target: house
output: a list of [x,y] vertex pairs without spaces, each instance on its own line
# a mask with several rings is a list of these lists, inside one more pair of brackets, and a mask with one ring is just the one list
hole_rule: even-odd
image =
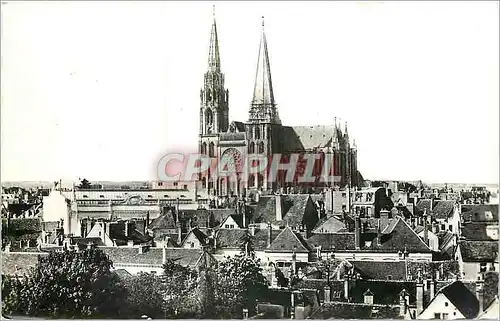
[[424,227],[420,225],[415,228],[415,233],[424,240],[426,239],[429,241],[427,241],[429,246],[432,251],[439,251],[439,240],[438,236],[431,231],[431,229],[427,228],[427,233],[425,233],[425,229]]
[[463,204],[461,208],[463,223],[471,222],[472,223],[485,223],[498,224],[499,221],[498,210],[499,207],[498,204],[479,204],[469,205]]
[[301,234],[293,230],[287,226],[273,239],[271,244],[264,250],[265,255],[265,259],[269,260],[278,264],[281,263],[290,263],[294,259],[298,262],[309,262],[309,254],[311,251],[310,247]]
[[480,310],[480,304],[478,299],[475,294],[470,291],[461,281],[455,281],[439,290],[434,298],[430,302],[428,306],[419,314],[417,315],[417,319],[471,319],[476,317]]
[[360,259],[380,261],[385,260],[398,260],[403,259],[432,261],[432,251],[429,247],[401,217],[397,217],[388,219],[365,219],[362,221],[360,217],[355,217],[355,226],[354,233],[319,233],[311,236],[307,240],[311,247],[319,247],[316,251],[323,252],[334,252],[336,257],[342,259]]
[[430,213],[432,220],[436,222],[438,227],[439,231],[449,230],[451,232],[455,234],[460,234],[460,218],[459,205],[456,201],[452,200],[441,200],[436,202],[436,204]]
[[317,234],[318,233],[335,233],[343,231],[347,231],[346,224],[340,220],[340,219],[335,216],[331,216],[325,217],[319,221],[315,228],[314,227],[313,233]]
[[458,244],[457,256],[457,260],[459,263],[462,276],[464,280],[477,280],[484,273],[490,271],[499,271],[498,252],[498,242],[494,241],[476,241],[460,240]]
[[394,206],[390,198],[387,194],[385,188],[379,187],[374,188],[370,188],[358,190],[352,193],[353,200],[352,201],[352,212],[362,217],[366,217],[368,218],[373,217],[378,218],[381,210],[384,209],[390,209]]
[[327,213],[338,214],[345,212],[350,212],[351,208],[351,193],[352,193],[351,189],[347,187],[341,190],[337,187],[335,188],[331,188],[326,190],[325,197],[325,209]]

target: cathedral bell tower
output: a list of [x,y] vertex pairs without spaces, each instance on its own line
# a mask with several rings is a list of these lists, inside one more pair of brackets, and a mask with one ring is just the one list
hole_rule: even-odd
[[217,139],[218,133],[227,131],[229,126],[229,111],[228,104],[229,92],[224,86],[224,75],[221,71],[220,57],[215,15],[215,10],[214,15],[211,32],[208,56],[208,67],[207,71],[204,75],[204,83],[203,87],[200,91],[200,127],[199,132],[200,142],[199,149],[200,153],[209,155],[211,157],[217,157]]

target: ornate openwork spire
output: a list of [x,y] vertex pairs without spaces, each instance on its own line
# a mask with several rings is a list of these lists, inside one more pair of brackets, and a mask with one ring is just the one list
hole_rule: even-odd
[[252,109],[250,117],[256,119],[261,119],[265,118],[267,121],[280,123],[274,98],[269,58],[268,53],[267,42],[264,30],[264,17],[262,17],[262,31],[258,57],[257,67],[255,81],[252,103]]
[[213,20],[211,32],[209,49],[208,62],[208,70],[211,71],[216,72],[220,72],[220,58],[217,31],[215,15],[215,6],[213,6]]

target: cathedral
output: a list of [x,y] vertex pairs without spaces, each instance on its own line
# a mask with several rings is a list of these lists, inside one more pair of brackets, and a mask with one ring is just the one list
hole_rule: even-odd
[[[216,22],[214,15],[210,39],[208,58],[208,69],[204,75],[204,83],[200,93],[200,107],[199,152],[214,159],[230,156],[236,162],[243,162],[249,154],[256,153],[270,157],[275,154],[289,155],[295,153],[302,155],[309,153],[316,153],[329,156],[333,164],[331,173],[338,178],[332,181],[309,183],[309,188],[320,188],[336,186],[358,186],[357,153],[355,142],[351,144],[346,123],[343,127],[335,120],[333,125],[298,126],[282,125],[274,95],[271,74],[271,69],[263,20],[253,96],[249,109],[247,122],[229,121],[229,92],[224,83],[224,74],[221,69],[221,63]],[[268,175],[254,174],[247,178],[230,179],[218,178],[214,180],[207,179],[211,174],[200,176],[202,188],[213,196],[245,195],[254,191],[277,191],[290,188],[300,188],[301,182],[285,182],[285,173],[280,172],[275,180],[270,181]]]

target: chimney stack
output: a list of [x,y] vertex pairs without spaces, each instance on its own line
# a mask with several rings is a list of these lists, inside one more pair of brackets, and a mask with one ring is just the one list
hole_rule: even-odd
[[[162,263],[163,265],[166,264],[167,260],[167,252],[166,247],[167,249],[167,244],[164,244],[162,248]],[[166,240],[168,243],[168,238]]]
[[355,219],[355,247],[358,251],[360,249],[361,235],[360,227],[361,223],[359,216],[356,216]]
[[180,223],[178,225],[178,238],[177,242],[179,246],[182,242],[182,231]]
[[436,280],[432,279],[430,281],[430,285],[429,290],[430,298],[428,299],[432,300],[434,298],[435,294],[435,284]]
[[347,274],[344,278],[344,298],[348,303],[349,301],[349,277]]
[[270,222],[268,222],[268,246],[270,246],[272,242],[272,227]]
[[240,205],[242,206],[242,228],[245,228],[246,226],[246,209],[245,204]]
[[128,237],[129,233],[129,221],[125,221],[125,226],[124,230],[125,234],[125,237]]
[[426,245],[429,245],[428,230],[428,220],[426,210],[424,209],[423,219],[424,221],[424,241]]
[[417,317],[422,313],[423,309],[424,298],[423,283],[422,278],[421,271],[419,268],[418,272],[416,290],[416,306],[417,310],[416,313]]
[[292,269],[293,275],[296,275],[297,274],[296,259],[296,255],[295,250],[293,250],[292,257]]
[[250,233],[252,236],[255,236],[255,229],[256,229],[255,225],[251,224],[249,227]]
[[399,299],[400,307],[400,311],[399,315],[402,316],[406,315],[406,309],[409,302],[409,296],[408,292],[404,289],[400,292]]
[[483,281],[481,280],[477,280],[476,283],[476,295],[478,300],[479,306],[479,310],[478,315],[482,314],[484,310],[484,302],[483,304],[484,296]]
[[282,204],[281,195],[277,195],[275,196],[276,204],[276,221],[278,221],[278,222],[282,220]]
[[328,303],[331,302],[331,290],[329,286],[330,285],[328,285],[324,287],[324,303]]

